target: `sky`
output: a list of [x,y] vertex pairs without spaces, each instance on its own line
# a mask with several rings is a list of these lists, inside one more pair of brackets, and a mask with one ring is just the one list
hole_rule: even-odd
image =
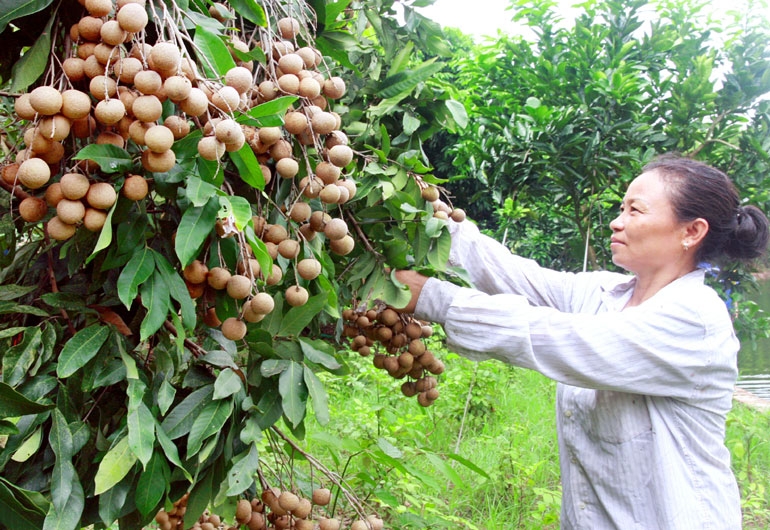
[[[499,28],[507,33],[521,33],[512,20],[512,11],[505,8],[511,4],[510,0],[476,0],[472,2],[465,0],[437,0],[433,5],[418,9],[422,14],[445,27],[453,27],[461,29],[465,33],[480,38],[484,36],[495,36]],[[747,0],[712,0],[710,4],[715,13],[720,13],[727,9],[735,9],[745,5]],[[564,19],[572,18],[570,12],[580,12],[570,7],[574,4],[580,3],[580,0],[559,0],[564,6]],[[770,8],[763,14],[770,22]]]

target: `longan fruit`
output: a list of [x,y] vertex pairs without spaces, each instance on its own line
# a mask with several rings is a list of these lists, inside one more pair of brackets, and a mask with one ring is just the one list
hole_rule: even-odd
[[301,223],[307,221],[312,213],[312,209],[309,203],[299,201],[293,204],[288,213],[290,218],[297,223]]
[[252,514],[252,505],[248,500],[244,499],[239,499],[236,506],[235,518],[239,525],[247,524],[251,518]]
[[55,240],[62,241],[69,239],[76,233],[76,226],[62,222],[57,216],[53,216],[46,224],[46,229],[50,238]]
[[176,163],[176,156],[173,150],[170,149],[161,153],[155,153],[148,149],[142,152],[142,164],[145,169],[152,172],[166,172],[172,169]]
[[265,292],[258,293],[251,299],[250,304],[252,311],[258,314],[267,314],[273,311],[275,302],[272,296]]
[[113,98],[100,101],[98,102],[94,110],[94,116],[96,120],[105,125],[113,125],[119,122],[126,114],[125,106],[121,100]]
[[267,242],[273,243],[277,245],[282,241],[288,238],[288,232],[286,228],[281,225],[277,224],[273,224],[265,228],[267,228],[263,239]]
[[125,141],[123,137],[119,133],[110,131],[103,131],[99,133],[96,139],[96,144],[101,145],[107,145],[105,144],[113,145],[122,149],[125,145]]
[[320,52],[309,46],[298,48],[295,53],[302,57],[305,64],[305,68],[313,68],[319,65],[321,61],[322,57]]
[[117,199],[117,193],[111,184],[106,182],[97,182],[91,184],[86,195],[86,200],[90,206],[104,210],[110,209]]
[[65,173],[60,179],[59,184],[63,198],[71,200],[78,200],[86,196],[89,190],[90,182],[86,176],[78,173]]
[[226,85],[235,88],[239,94],[245,94],[253,85],[253,74],[247,68],[240,66],[236,66],[226,72],[224,81]]
[[14,111],[21,119],[30,120],[34,119],[37,113],[37,111],[31,106],[31,97],[29,93],[24,93],[15,99],[14,104]]
[[372,530],[383,530],[384,526],[384,521],[374,514],[372,514],[367,516],[366,520],[369,524]]
[[156,71],[165,71],[174,69],[178,67],[181,61],[181,53],[177,45],[170,42],[159,42],[154,45],[150,51],[148,59],[152,65],[152,69]]
[[134,87],[140,92],[145,95],[153,95],[162,89],[163,81],[161,77],[162,76],[153,70],[144,70],[137,73],[134,78]]
[[299,499],[297,495],[290,491],[283,491],[278,498],[278,502],[281,507],[288,512],[293,512],[299,505]]
[[307,301],[309,297],[308,291],[303,287],[298,285],[294,285],[289,287],[285,292],[285,299],[287,303],[293,307],[303,306]]
[[319,521],[319,530],[339,530],[341,524],[339,520],[335,518],[321,518]]
[[324,231],[325,236],[331,240],[339,240],[346,236],[348,232],[348,228],[347,223],[342,219],[338,218],[334,218],[325,223]]
[[316,488],[312,493],[312,502],[317,505],[322,506],[328,505],[331,499],[331,491],[326,488]]
[[51,172],[49,165],[41,159],[37,158],[29,158],[21,163],[17,171],[16,177],[19,182],[30,189],[38,189],[45,185],[50,180]]
[[320,200],[326,204],[335,204],[339,199],[341,194],[340,189],[336,184],[326,184],[320,192],[319,195]]
[[208,268],[202,261],[195,259],[183,269],[183,277],[192,284],[203,284],[207,279]]
[[227,113],[231,113],[238,109],[241,101],[239,92],[234,88],[226,85],[220,88],[211,95],[211,103],[220,110]]
[[132,201],[138,201],[143,199],[147,196],[149,189],[146,179],[140,175],[131,175],[125,179],[121,192],[123,196]]
[[103,210],[92,208],[87,208],[83,220],[83,226],[88,230],[92,232],[96,232],[102,229],[106,221],[107,213]]
[[252,280],[246,276],[242,275],[233,275],[227,280],[226,289],[229,296],[234,299],[245,299],[251,292],[253,284]]
[[351,524],[350,529],[351,530],[369,530],[369,528],[366,522],[362,520],[356,520]]
[[240,340],[246,335],[247,327],[244,322],[234,317],[229,317],[222,323],[221,328],[222,334],[227,338],[231,340]]
[[305,131],[308,127],[308,118],[303,113],[295,111],[289,111],[284,116],[284,129],[291,134],[298,135]]
[[188,78],[182,75],[175,75],[167,78],[163,84],[163,89],[169,99],[173,102],[178,102],[187,98],[192,90],[192,83]]
[[341,98],[345,94],[346,90],[346,85],[344,80],[340,77],[334,76],[326,80],[323,85],[323,91],[324,95],[330,98],[335,100]]
[[145,132],[144,139],[144,143],[153,153],[163,153],[170,150],[175,140],[173,132],[167,127],[163,125],[156,125],[151,127]]
[[330,240],[330,248],[333,253],[340,255],[346,255],[350,253],[355,246],[355,242],[351,236],[346,235],[342,238],[337,240]]
[[199,116],[206,112],[209,104],[209,101],[205,93],[200,89],[194,86],[190,91],[187,98],[179,102],[180,109],[186,114],[193,117]]
[[341,145],[336,145],[329,149],[328,154],[329,161],[335,166],[339,168],[345,167],[352,161],[354,154],[352,149],[348,145],[339,144]]
[[48,210],[48,205],[45,200],[35,197],[27,197],[20,202],[18,209],[20,215],[24,221],[33,223],[42,220],[45,216]]
[[144,95],[136,98],[132,106],[132,114],[139,120],[145,122],[155,122],[162,116],[162,104],[156,95]]
[[291,239],[285,239],[285,240],[278,242],[278,254],[287,259],[292,259],[296,258],[299,254],[300,248],[299,242],[295,240]]
[[66,199],[62,199],[57,205],[56,210],[58,219],[62,222],[66,224],[74,225],[83,220],[85,213],[85,207],[81,201],[74,201]]
[[460,208],[454,208],[450,214],[450,218],[454,221],[457,222],[461,222],[465,220],[466,218],[466,214],[464,210]]
[[105,100],[114,97],[117,93],[117,84],[115,80],[110,77],[103,75],[94,76],[89,83],[89,93],[98,100]]
[[340,176],[341,172],[340,168],[329,162],[322,161],[317,164],[315,169],[315,173],[324,184],[331,184],[336,183]]
[[155,123],[146,123],[138,120],[134,120],[130,125],[128,130],[129,138],[139,145],[145,145],[145,135],[148,130],[156,125]]
[[429,186],[421,189],[421,197],[425,200],[429,202],[435,201],[439,199],[439,190],[434,186]]
[[91,16],[98,17],[104,17],[108,15],[112,10],[112,0],[85,0],[85,7]]
[[123,29],[131,33],[136,33],[142,31],[146,26],[149,20],[147,12],[143,5],[136,3],[128,3],[119,8],[117,12],[116,19]]
[[62,101],[61,114],[68,118],[73,120],[83,118],[89,115],[91,108],[91,100],[87,93],[74,89],[64,90],[62,94]]
[[214,136],[208,136],[200,139],[197,145],[197,149],[199,154],[203,159],[211,161],[217,160],[222,157],[226,150],[226,145],[215,138]]
[[277,84],[279,89],[284,92],[290,94],[298,94],[300,81],[298,77],[295,74],[285,73],[277,79]]
[[313,131],[316,134],[327,134],[337,129],[337,120],[331,113],[324,111],[317,113],[310,119]]
[[32,108],[38,113],[42,115],[53,115],[60,112],[62,104],[62,94],[55,88],[48,86],[40,86],[30,92],[29,101]]
[[281,37],[288,40],[292,40],[296,37],[300,30],[300,25],[298,20],[292,17],[283,17],[277,21],[277,24]]
[[[117,46],[125,42],[129,34],[119,23],[117,20],[108,20],[102,24],[100,31],[100,36],[102,43],[111,46]],[[105,57],[100,57],[100,63],[103,58]],[[102,63],[106,64],[107,60]],[[112,52],[108,55],[112,56]]]
[[308,499],[304,498],[300,498],[298,505],[292,512],[295,518],[295,528],[299,530],[301,526],[296,526],[297,522],[304,520],[305,523],[310,523],[310,527],[312,530],[312,522],[305,520],[310,514],[312,508],[312,504]]
[[317,80],[311,77],[307,77],[300,79],[299,85],[298,92],[300,96],[312,99],[320,95],[322,86]]
[[183,138],[189,134],[191,129],[190,123],[182,117],[177,115],[169,115],[164,121],[164,126],[168,128],[172,133],[175,140]]
[[49,116],[44,118],[39,121],[38,128],[39,134],[49,140],[58,141],[62,141],[69,135],[71,127],[71,120],[60,114]]
[[217,290],[225,289],[232,274],[226,268],[220,267],[214,267],[209,270],[206,280],[209,286]]
[[57,182],[49,185],[46,189],[45,193],[44,198],[48,206],[55,208],[59,201],[64,198],[61,190],[61,186],[59,182]]
[[[137,74],[143,71],[143,66],[140,60],[134,57],[126,57],[117,62],[114,67],[114,72],[121,83],[133,84]],[[121,87],[125,89],[127,87]]]

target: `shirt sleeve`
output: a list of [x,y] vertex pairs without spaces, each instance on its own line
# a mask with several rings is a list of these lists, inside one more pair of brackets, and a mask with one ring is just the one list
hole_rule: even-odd
[[475,225],[468,221],[457,223],[449,221],[449,229],[451,236],[451,244],[449,265],[465,269],[475,289],[491,295],[506,293],[523,295],[531,305],[552,307],[564,311],[574,312],[579,310],[572,306],[572,302],[581,298],[574,296],[574,291],[585,289],[579,283],[585,279],[585,275],[556,271],[540,267],[535,261],[514,255],[504,245],[481,233]]
[[504,293],[491,295],[431,278],[423,288],[415,313],[419,318],[441,323],[447,335],[447,345],[452,350],[474,360],[496,359],[514,365],[535,370],[557,381],[579,387],[691,399],[697,394],[706,399],[709,392],[720,393],[733,384],[735,376],[734,360],[737,344],[729,318],[713,317],[706,323],[697,300],[688,299],[686,303],[671,302],[670,298],[617,312],[611,311],[594,314],[565,313],[549,307],[532,307],[524,296]]

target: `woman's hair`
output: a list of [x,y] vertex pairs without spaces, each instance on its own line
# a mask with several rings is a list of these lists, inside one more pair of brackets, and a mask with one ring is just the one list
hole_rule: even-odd
[[708,222],[709,228],[697,255],[698,261],[718,260],[724,257],[731,259],[744,261],[759,257],[765,252],[770,234],[768,219],[762,211],[753,205],[740,205],[740,199],[737,189],[725,173],[703,163],[688,158],[671,155],[667,155],[656,158],[642,169],[646,172],[657,170],[669,186],[675,214],[680,221],[685,222],[701,218]]

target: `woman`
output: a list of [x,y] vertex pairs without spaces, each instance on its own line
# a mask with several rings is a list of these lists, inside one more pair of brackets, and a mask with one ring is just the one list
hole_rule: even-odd
[[482,235],[470,222],[450,223],[452,238],[450,264],[466,269],[476,289],[464,288],[410,271],[397,271],[397,278],[411,288],[413,298],[404,311],[414,311],[416,317],[444,325],[449,348],[475,360],[494,359],[535,370],[557,381],[557,422],[563,490],[561,525],[563,529],[659,529],[728,530],[741,528],[740,498],[724,440],[726,416],[731,407],[739,345],[725,304],[705,282],[701,262],[723,259],[748,260],[762,255],[768,243],[768,220],[758,208],[741,205],[736,189],[722,172],[687,158],[661,158],[648,165],[629,186],[617,218],[610,223],[613,262],[634,275],[607,272],[565,273],[541,268],[531,261],[511,255],[505,247]]

